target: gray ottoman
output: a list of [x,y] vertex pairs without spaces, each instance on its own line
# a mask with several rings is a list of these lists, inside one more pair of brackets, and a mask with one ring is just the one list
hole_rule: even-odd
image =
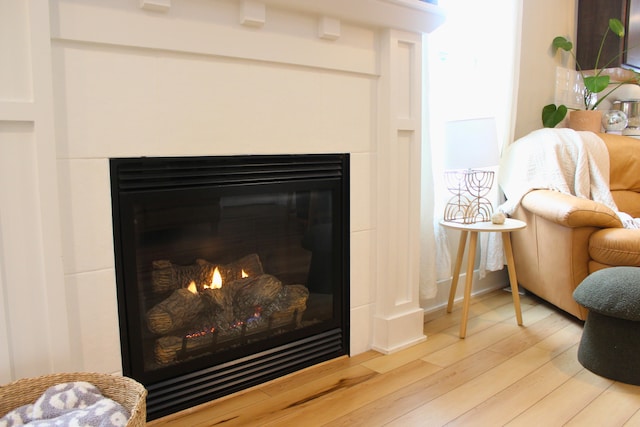
[[590,309],[585,325],[578,352],[578,360],[587,369],[601,376],[629,384],[640,385],[640,267],[614,267],[597,271],[588,276],[575,290],[573,296],[578,303]]

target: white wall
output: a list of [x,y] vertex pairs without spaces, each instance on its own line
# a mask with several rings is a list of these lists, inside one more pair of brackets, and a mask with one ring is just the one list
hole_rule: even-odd
[[[0,66],[0,237],[0,340],[0,381],[64,370],[120,371],[120,361],[110,207],[108,157],[131,156],[351,152],[351,349],[353,355],[374,347],[390,352],[424,339],[417,287],[417,240],[421,126],[420,86],[421,32],[429,32],[442,20],[437,8],[416,0],[363,0],[314,2],[305,0],[189,0],[158,2],[119,0],[96,2],[88,0],[26,1],[0,0],[0,58],[10,60]],[[139,5],[165,4],[169,7],[154,11]]]
[[0,165],[0,299],[2,306],[0,318],[0,381],[35,375],[43,372],[69,370],[73,365],[67,315],[67,298],[61,260],[60,218],[55,151],[52,94],[48,2],[16,2],[5,0],[0,3]]
[[554,55],[551,46],[553,38],[560,35],[574,40],[577,29],[577,0],[524,0],[519,88],[517,108],[517,116],[515,134],[516,139],[542,127],[541,116],[542,108],[546,105],[554,102],[556,71],[556,66],[568,66],[561,62],[561,55]]

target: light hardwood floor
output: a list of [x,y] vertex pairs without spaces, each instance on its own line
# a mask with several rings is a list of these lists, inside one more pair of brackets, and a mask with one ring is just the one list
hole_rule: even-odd
[[236,394],[149,423],[151,427],[250,426],[517,426],[640,426],[640,387],[628,385],[597,376],[581,366],[576,356],[583,324],[531,296],[522,296],[524,327],[517,327],[510,293],[497,291],[472,300],[466,340],[459,339],[460,307],[456,306],[452,314],[443,313],[425,323],[426,341],[397,353],[385,355],[372,351],[350,358],[346,357],[324,363]]

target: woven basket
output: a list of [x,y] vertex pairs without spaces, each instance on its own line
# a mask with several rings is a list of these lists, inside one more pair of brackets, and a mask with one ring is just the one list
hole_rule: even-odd
[[131,427],[146,426],[146,399],[147,391],[139,382],[127,377],[96,373],[62,373],[46,375],[38,377],[21,379],[5,385],[0,386],[0,417],[21,406],[33,403],[50,387],[62,383],[80,381],[88,382],[96,386],[104,396],[113,400],[125,407],[132,414],[126,426]]

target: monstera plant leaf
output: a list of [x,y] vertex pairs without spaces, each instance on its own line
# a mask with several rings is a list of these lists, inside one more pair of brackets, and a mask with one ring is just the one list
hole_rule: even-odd
[[568,40],[564,37],[558,36],[553,39],[552,45],[557,51],[557,49],[561,49],[567,51],[571,51],[572,47],[573,49],[573,44]]
[[542,118],[543,126],[549,128],[553,128],[562,121],[565,117],[567,113],[567,107],[564,105],[557,106],[554,104],[549,104],[544,107],[542,111]]
[[620,38],[624,37],[625,33],[625,27],[620,20],[619,20],[615,18],[611,18],[609,21],[609,26],[610,30]]
[[594,93],[598,93],[604,91],[608,86],[610,82],[610,77],[607,75],[599,75],[595,76],[584,77],[584,85],[590,92]]

